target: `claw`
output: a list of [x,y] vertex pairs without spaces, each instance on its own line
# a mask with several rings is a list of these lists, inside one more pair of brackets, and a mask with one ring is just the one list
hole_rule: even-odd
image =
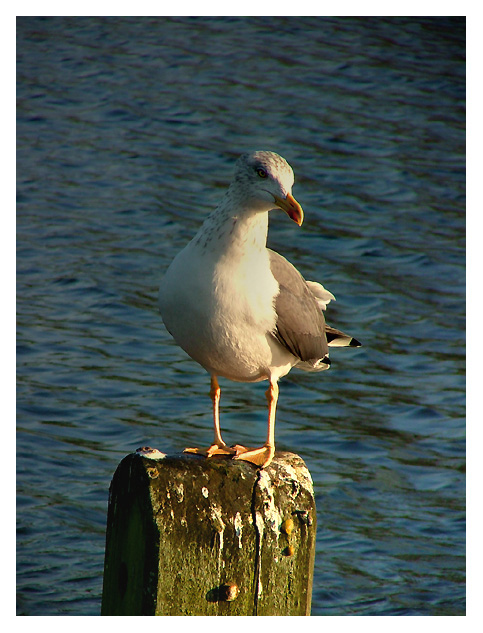
[[209,447],[205,449],[201,448],[185,448],[183,452],[187,453],[198,454],[202,455],[209,458],[215,455],[222,455],[235,456],[238,452],[233,448],[229,447],[225,445],[214,444]]

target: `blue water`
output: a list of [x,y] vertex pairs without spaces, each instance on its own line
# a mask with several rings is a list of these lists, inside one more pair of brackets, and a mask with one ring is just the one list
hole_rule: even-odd
[[[17,394],[17,468],[18,474],[17,613],[27,615],[95,615],[100,613],[108,484],[118,463],[126,454],[147,443],[167,453],[212,440],[208,376],[171,341],[156,310],[157,289],[164,270],[223,195],[238,155],[251,148],[276,150],[292,164],[296,178],[294,193],[307,215],[300,230],[282,214],[272,214],[269,244],[293,262],[307,278],[321,281],[338,299],[329,306],[328,321],[363,341],[360,350],[333,350],[331,371],[312,375],[294,371],[281,382],[276,432],[277,448],[300,453],[313,476],[319,518],[312,615],[461,615],[465,614],[465,24],[462,18],[35,18],[18,18]],[[222,425],[227,442],[256,444],[264,439],[266,425],[264,386],[222,382]]]

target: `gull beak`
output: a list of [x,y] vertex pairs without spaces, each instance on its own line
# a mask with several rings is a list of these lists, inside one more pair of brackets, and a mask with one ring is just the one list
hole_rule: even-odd
[[303,210],[301,206],[289,192],[285,198],[281,198],[273,194],[272,194],[276,205],[281,209],[286,212],[289,217],[301,227],[303,221],[304,215]]

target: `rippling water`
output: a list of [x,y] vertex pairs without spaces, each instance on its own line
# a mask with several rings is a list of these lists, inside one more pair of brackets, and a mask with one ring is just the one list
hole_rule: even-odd
[[[100,612],[107,496],[111,476],[122,457],[145,443],[167,452],[212,439],[207,375],[171,341],[156,310],[157,288],[164,270],[223,194],[238,154],[252,148],[277,150],[293,165],[296,178],[294,193],[307,214],[302,229],[273,213],[268,243],[294,263],[308,279],[321,280],[339,299],[329,307],[329,320],[364,342],[361,350],[334,350],[331,370],[315,376],[294,371],[282,381],[276,432],[277,447],[301,454],[313,475],[318,511],[318,533],[312,615],[462,615],[465,611],[465,318],[465,19],[441,18],[24,18],[18,20],[17,396],[18,418],[18,484],[17,613],[28,615],[94,615]],[[224,382],[221,421],[228,442],[252,443],[265,435],[265,386]]]

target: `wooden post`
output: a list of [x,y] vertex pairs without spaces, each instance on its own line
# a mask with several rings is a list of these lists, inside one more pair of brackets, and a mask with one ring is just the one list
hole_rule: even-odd
[[261,470],[248,463],[223,457],[206,458],[187,454],[171,456],[145,449],[124,458],[117,468],[110,486],[102,606],[102,615],[222,615],[230,616],[269,615],[310,615],[316,529],[316,516],[311,477],[302,459],[295,454],[278,452],[269,467]]

